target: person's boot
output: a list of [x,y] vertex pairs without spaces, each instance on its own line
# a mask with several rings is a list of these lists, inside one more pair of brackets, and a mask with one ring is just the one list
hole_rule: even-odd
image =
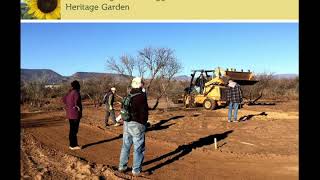
[[128,171],[128,168],[122,169],[118,168],[118,171],[122,173],[124,173]]
[[151,173],[148,171],[143,171],[139,173],[136,173],[132,172],[133,176],[140,177],[138,176],[142,177],[149,176]]

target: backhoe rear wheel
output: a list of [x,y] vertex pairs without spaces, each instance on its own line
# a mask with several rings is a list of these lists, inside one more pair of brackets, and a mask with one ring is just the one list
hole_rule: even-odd
[[215,100],[209,99],[205,99],[205,101],[203,103],[204,108],[207,110],[212,110],[216,109],[217,105],[217,102]]

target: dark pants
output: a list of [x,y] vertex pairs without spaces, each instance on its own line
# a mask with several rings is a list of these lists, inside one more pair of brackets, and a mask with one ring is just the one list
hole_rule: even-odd
[[70,146],[73,147],[78,146],[77,135],[79,127],[79,124],[80,120],[78,119],[69,119],[70,129],[69,134],[69,138]]
[[114,125],[116,122],[115,114],[114,110],[111,110],[107,109],[106,112],[105,121],[105,125],[108,126],[108,120],[110,115],[111,115],[111,119]]

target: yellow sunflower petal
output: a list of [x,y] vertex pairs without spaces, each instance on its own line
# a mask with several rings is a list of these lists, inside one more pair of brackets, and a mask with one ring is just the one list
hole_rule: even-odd
[[54,12],[50,13],[50,19],[57,19],[58,18]]
[[37,10],[36,10],[33,15],[35,15],[33,16],[37,19],[39,19],[39,15],[37,14],[39,14]]
[[55,14],[57,18],[57,19],[61,18],[61,13],[60,12],[56,12]]
[[33,1],[29,2],[26,4],[30,7],[38,8],[37,7],[37,3]]
[[30,14],[34,13],[34,12],[38,9],[36,5],[32,4],[28,4],[29,9],[28,12]]
[[[45,14],[45,18],[43,19],[52,19],[50,18],[51,16],[50,14]],[[49,17],[49,16],[50,16],[50,17]]]
[[46,14],[46,19],[57,19],[55,15],[53,13],[50,13]]
[[60,9],[56,8],[58,9],[55,9],[52,13],[51,11],[51,15],[54,15],[55,19],[61,18],[60,17]]
[[38,19],[44,19],[44,13],[43,13],[39,10],[38,9],[35,13],[35,15],[37,18]]
[[40,19],[45,19],[45,14],[43,13],[40,14]]
[[27,13],[30,14],[34,13],[35,11],[35,9],[29,9]]
[[35,1],[30,1],[26,4],[31,5],[37,5],[37,2]]

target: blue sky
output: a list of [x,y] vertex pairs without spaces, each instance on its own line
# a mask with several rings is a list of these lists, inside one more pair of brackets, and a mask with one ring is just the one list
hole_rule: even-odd
[[76,72],[108,72],[106,66],[106,61],[107,57],[113,57],[117,59],[124,54],[135,56],[137,55],[137,51],[146,47],[165,47],[174,49],[175,53],[183,68],[179,75],[189,75],[192,69],[212,69],[219,66],[225,68],[234,68],[254,71],[256,73],[270,72],[279,74],[292,73],[298,74],[299,68],[298,50],[299,46],[298,35],[298,23],[21,23],[21,68],[34,69],[51,69],[62,75],[68,76]]

